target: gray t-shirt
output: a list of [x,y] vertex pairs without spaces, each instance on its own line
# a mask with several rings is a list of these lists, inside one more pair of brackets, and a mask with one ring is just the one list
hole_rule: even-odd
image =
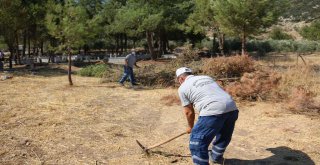
[[237,110],[236,105],[231,96],[222,89],[211,77],[207,76],[197,76],[190,75],[186,79],[182,85],[180,86],[178,91],[182,106],[186,106],[192,103],[195,107],[195,109],[199,111],[199,116],[210,116],[214,115],[223,114],[232,111]]
[[133,54],[131,53],[127,55],[125,59],[128,61],[128,66],[132,68],[133,68],[133,67],[137,60],[136,56]]

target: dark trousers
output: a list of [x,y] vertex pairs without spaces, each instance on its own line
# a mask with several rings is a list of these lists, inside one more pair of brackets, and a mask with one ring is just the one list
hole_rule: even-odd
[[3,71],[4,67],[3,69],[3,61],[0,60],[0,71]]
[[[190,137],[190,142],[189,146],[194,164],[201,165],[209,165],[209,161],[208,148],[211,142],[213,143],[212,153],[211,157],[217,161],[222,159],[225,151],[231,140],[234,129],[235,123],[238,118],[238,110],[219,115],[209,116],[200,116],[197,122],[192,130]],[[214,136],[216,138],[213,142]]]
[[128,66],[125,66],[124,64],[124,72],[122,78],[120,79],[120,83],[124,83],[127,79],[129,77],[131,83],[133,86],[136,82],[133,71],[133,68]]

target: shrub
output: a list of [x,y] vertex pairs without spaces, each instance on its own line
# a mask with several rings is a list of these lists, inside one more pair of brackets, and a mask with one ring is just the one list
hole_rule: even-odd
[[247,55],[235,55],[237,56],[225,57],[220,57],[209,59],[205,61],[203,66],[202,69],[204,73],[210,75],[210,76],[219,78],[226,77],[241,77],[244,73],[249,72],[249,73],[254,71],[255,69],[254,64],[255,66],[254,60],[250,57]]
[[137,70],[136,74],[136,78],[141,84],[146,86],[161,87],[165,87],[174,86],[175,82],[175,68],[174,68],[168,64],[167,64],[163,66],[158,66],[152,65],[146,66]]
[[103,76],[107,70],[107,65],[103,64],[99,64],[95,65],[91,65],[84,68],[77,72],[79,73],[76,73],[80,75],[80,76],[97,77],[103,77]]
[[280,29],[282,28],[276,27],[275,28],[274,27],[270,33],[269,37],[274,40],[289,40],[294,38],[290,35],[282,31],[284,30]]
[[296,52],[305,53],[309,53],[317,51],[318,46],[319,44],[318,42],[310,41],[297,41],[293,44],[295,44]]
[[269,43],[273,51],[280,52],[294,52],[296,50],[294,45],[294,41],[290,40],[268,40]]
[[251,40],[247,42],[247,51],[250,52],[257,52],[258,57],[259,56],[263,56],[266,55],[267,52],[272,52],[273,50],[273,49],[268,41]]
[[189,45],[185,48],[187,49],[184,49],[180,55],[178,55],[177,59],[174,61],[175,63],[183,65],[189,63],[193,61],[198,61],[200,60],[200,56],[199,56],[198,52],[192,49],[191,45]]
[[301,29],[300,32],[300,33],[304,38],[309,40],[320,41],[320,21],[317,21],[313,22],[310,26],[306,26]]
[[103,75],[102,80],[101,78],[101,82],[118,82],[120,79],[123,73],[123,65],[109,64],[107,64],[107,69]]
[[[213,40],[204,39],[203,41],[202,39],[202,43],[203,47],[208,48],[206,49],[212,50],[213,48]],[[217,50],[218,43],[217,42],[214,49]]]

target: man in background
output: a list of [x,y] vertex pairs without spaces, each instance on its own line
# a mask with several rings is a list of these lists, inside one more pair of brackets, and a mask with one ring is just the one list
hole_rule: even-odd
[[3,69],[4,65],[3,63],[4,59],[4,54],[0,49],[0,71],[3,71],[4,67]]
[[133,68],[135,65],[138,69],[139,67],[138,65],[137,67],[136,61],[137,63],[136,53],[135,49],[131,49],[131,53],[127,55],[125,59],[124,72],[122,77],[119,82],[121,86],[122,85],[123,86],[125,81],[126,81],[129,76],[130,83],[131,81],[132,86],[137,85],[134,75]]

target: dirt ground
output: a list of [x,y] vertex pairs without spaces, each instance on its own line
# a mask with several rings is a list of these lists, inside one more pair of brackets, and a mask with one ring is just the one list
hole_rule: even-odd
[[[0,164],[30,164],[34,165],[41,164],[99,164],[131,165],[166,164],[192,164],[188,149],[188,134],[158,148],[153,149],[149,156],[144,154],[136,143],[136,139],[140,140],[144,145],[151,145],[167,139],[185,130],[186,120],[179,105],[167,106],[160,100],[164,96],[175,94],[177,89],[149,89],[139,88],[133,89],[121,87],[116,84],[100,84],[98,79],[73,76],[75,87],[67,87],[67,76],[58,74],[38,74],[17,75],[10,79],[0,82]],[[320,118],[293,114],[285,110],[280,104],[258,102],[256,103],[239,103],[240,114],[232,141],[225,154],[226,160],[225,164],[262,165],[269,164],[286,165],[298,164],[305,165],[320,164]]]

